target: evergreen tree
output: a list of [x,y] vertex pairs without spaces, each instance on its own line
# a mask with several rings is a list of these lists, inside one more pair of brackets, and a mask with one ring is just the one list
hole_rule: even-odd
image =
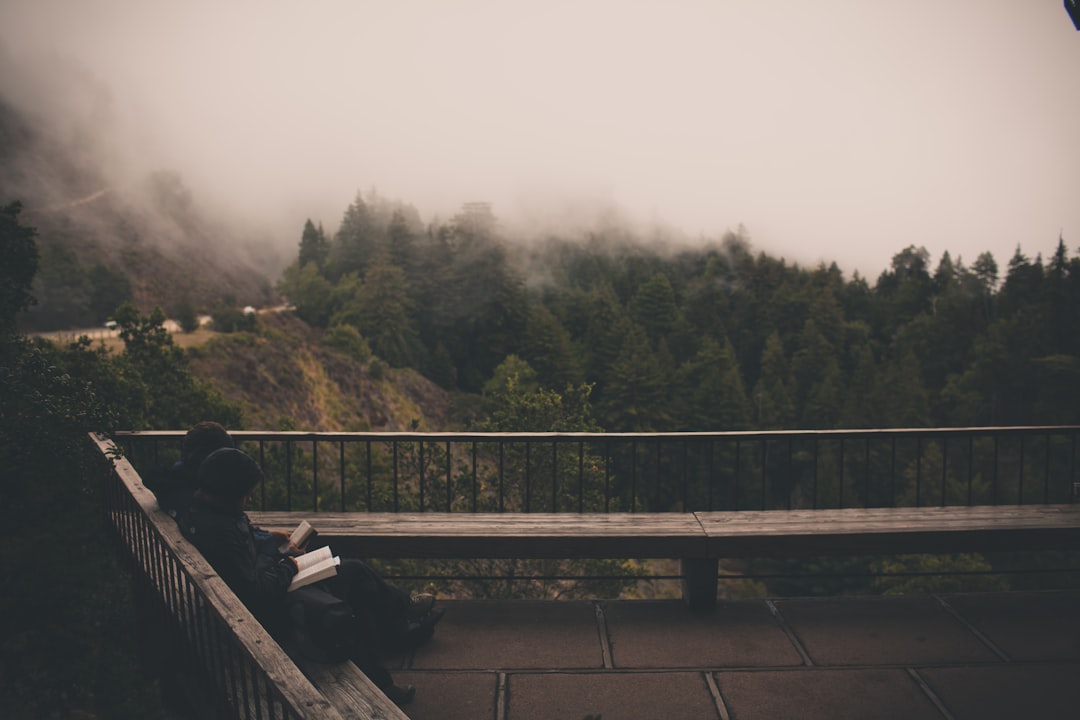
[[362,282],[354,275],[349,276],[353,290],[343,301],[342,306],[330,320],[333,325],[345,323],[354,325],[369,342],[374,353],[393,367],[406,367],[417,360],[418,339],[410,318],[409,298],[403,270],[381,259],[372,266]]
[[324,269],[329,252],[329,244],[321,223],[317,228],[311,220],[307,219],[304,226],[299,247],[298,263],[301,268],[309,263],[313,263],[321,273]]
[[665,373],[660,358],[652,351],[645,330],[638,325],[628,321],[624,328],[624,340],[619,354],[607,375],[607,386],[601,410],[602,422],[613,431],[624,432],[654,432],[669,426],[670,412],[667,402],[669,378]]
[[329,251],[327,262],[327,275],[334,280],[350,272],[358,272],[362,277],[378,250],[375,223],[362,196],[359,192],[354,201],[346,210]]
[[4,258],[0,275],[0,336],[13,332],[17,314],[28,309],[36,300],[30,293],[39,262],[39,255],[35,239],[36,229],[20,225],[18,217],[21,211],[21,203],[15,202],[0,208],[0,257]]
[[795,395],[795,385],[778,331],[773,331],[767,339],[760,362],[761,370],[758,382],[754,389],[753,400],[755,405],[757,426],[761,429],[793,429],[796,414]]
[[336,298],[339,294],[332,283],[320,273],[316,264],[312,262],[302,266],[295,262],[286,268],[278,285],[278,290],[295,308],[298,316],[309,324],[318,327],[326,327],[337,304]]
[[680,402],[676,407],[679,427],[687,431],[711,431],[747,429],[750,425],[750,405],[733,348],[726,338],[722,344],[710,338],[704,341],[701,348],[693,358],[679,369],[676,380]]
[[546,387],[556,389],[581,381],[581,373],[576,363],[569,334],[556,317],[543,304],[533,304],[530,309],[521,350],[523,356],[536,371]]
[[638,288],[629,305],[631,318],[644,329],[650,340],[654,345],[671,331],[677,320],[677,309],[674,291],[666,274],[658,272]]

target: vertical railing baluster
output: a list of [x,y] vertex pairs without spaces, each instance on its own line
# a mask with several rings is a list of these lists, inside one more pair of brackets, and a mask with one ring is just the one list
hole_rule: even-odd
[[1023,505],[1023,491],[1024,475],[1025,453],[1025,435],[1020,435],[1020,451],[1018,473],[1018,479],[1017,502],[1018,505]]
[[524,470],[525,482],[525,491],[524,498],[525,512],[531,512],[531,479],[530,475],[531,455],[531,442],[525,441],[525,466]]
[[705,441],[707,443],[706,450],[706,458],[707,462],[706,475],[707,501],[707,510],[710,511],[714,510],[714,483],[715,461],[715,442],[711,437]]
[[504,501],[504,484],[505,468],[504,459],[505,461],[504,444],[501,438],[498,442],[498,484],[499,512],[504,512],[505,508]]
[[993,440],[993,462],[992,485],[992,504],[997,506],[998,502],[999,468],[999,436],[994,433]]
[[584,441],[578,441],[578,513],[584,513]]
[[844,438],[842,436],[839,441],[839,507],[843,509],[845,500],[846,468],[846,447]]
[[733,489],[733,498],[734,500],[733,509],[738,510],[740,506],[740,498],[741,490],[740,486],[741,476],[741,440],[736,440],[736,454],[735,471]]
[[871,498],[871,484],[870,480],[871,472],[871,439],[867,437],[864,444],[864,477],[863,490],[862,507],[872,507]]
[[814,435],[812,444],[813,448],[813,461],[812,482],[813,486],[812,495],[812,505],[813,509],[818,509],[819,481],[819,458],[820,452],[818,436]]
[[922,437],[917,435],[916,440],[916,507],[921,507],[921,488],[922,466]]
[[292,440],[287,438],[286,443],[286,509],[292,512]]
[[792,498],[796,485],[792,480],[793,466],[793,441],[792,436],[788,435],[787,440],[786,476],[788,480],[789,487],[786,490],[786,509],[791,511],[792,505]]
[[340,439],[338,443],[339,451],[339,475],[340,497],[340,511],[345,513],[347,505],[346,501],[345,464],[345,443],[344,439]]
[[420,439],[419,444],[418,460],[419,462],[419,508],[420,512],[425,512],[425,470],[424,443]]
[[681,496],[681,505],[683,512],[688,511],[688,498],[689,464],[688,441],[684,436],[681,443],[682,455]]
[[610,438],[606,438],[604,442],[605,451],[604,460],[604,466],[605,476],[604,485],[605,489],[604,493],[605,513],[610,513],[610,482],[611,478],[610,473],[611,443]]
[[967,490],[967,506],[972,506],[973,502],[973,489],[974,467],[974,434],[968,434],[968,467]]
[[318,440],[313,438],[312,445],[312,465],[313,469],[312,482],[312,512],[318,512]]
[[366,452],[365,463],[366,485],[366,503],[367,511],[370,512],[374,510],[373,505],[373,488],[372,465],[372,442],[369,440],[365,442]]
[[1078,500],[1076,473],[1077,459],[1077,442],[1078,432],[1073,432],[1071,436],[1070,465],[1070,469],[1067,483],[1065,489],[1071,502],[1077,502]]
[[451,513],[453,504],[452,491],[452,453],[451,444],[448,439],[445,444],[446,462],[446,494],[447,502],[446,511]]
[[762,455],[761,460],[761,510],[767,510],[767,479],[768,457],[768,439],[763,437],[761,443],[762,447],[761,451]]
[[1044,473],[1043,503],[1048,505],[1049,499],[1051,452],[1051,435],[1046,432],[1045,439],[1045,456],[1044,463],[1045,475]]
[[472,466],[471,470],[472,490],[472,512],[475,513],[478,511],[478,489],[477,466],[477,442],[473,439],[471,446],[471,454]]
[[391,440],[392,454],[392,477],[393,489],[392,493],[393,499],[393,512],[400,512],[399,495],[399,479],[398,456],[398,444],[396,439]]
[[630,512],[637,512],[637,507],[636,499],[637,497],[636,489],[637,471],[637,439],[631,441],[631,493]]
[[552,441],[552,456],[551,460],[552,464],[552,505],[551,512],[558,512],[557,492],[558,482],[558,469],[557,452],[558,442],[554,438]]
[[890,507],[896,507],[897,494],[896,491],[896,467],[897,445],[897,439],[894,435],[891,440],[890,469]]
[[662,453],[662,444],[658,439],[655,443],[656,450],[655,467],[656,484],[655,482],[655,494],[653,506],[651,510],[655,512],[661,511],[662,505],[661,471]]
[[942,443],[942,464],[941,487],[941,497],[940,506],[946,506],[947,480],[948,449],[949,445],[949,437],[944,435]]
[[[265,469],[265,441],[261,439],[259,441],[259,460],[260,468]],[[260,506],[264,511],[266,508],[266,484],[265,480],[261,483],[260,500]]]

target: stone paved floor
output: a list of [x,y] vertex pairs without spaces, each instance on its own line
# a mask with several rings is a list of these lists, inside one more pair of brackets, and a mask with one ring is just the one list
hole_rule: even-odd
[[578,720],[591,716],[609,720],[665,719],[810,720],[955,718],[1029,718],[1041,720],[1080,719],[1080,591],[915,597],[754,600],[722,602],[713,614],[694,614],[677,601],[544,602],[540,601],[451,601],[434,640],[413,655],[396,660],[395,678],[418,687],[417,699],[406,710],[412,720]]

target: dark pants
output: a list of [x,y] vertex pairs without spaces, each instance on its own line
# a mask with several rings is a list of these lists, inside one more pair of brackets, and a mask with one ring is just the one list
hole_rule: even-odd
[[377,686],[384,687],[391,683],[390,676],[382,664],[381,656],[400,642],[408,627],[406,615],[410,604],[410,594],[389,584],[364,562],[354,559],[343,558],[337,575],[323,582],[328,590],[351,606],[358,622],[360,635],[358,639],[354,661]]

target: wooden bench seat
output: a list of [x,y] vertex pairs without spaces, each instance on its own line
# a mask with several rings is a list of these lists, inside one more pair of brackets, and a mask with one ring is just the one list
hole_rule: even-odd
[[612,514],[250,512],[251,520],[262,527],[287,529],[306,519],[318,529],[320,542],[331,544],[339,554],[359,557],[450,558],[673,558],[682,560],[685,599],[693,608],[710,609],[715,605],[718,559],[804,555],[922,553],[1080,548],[1080,505],[998,506],[844,509]]
[[692,513],[542,514],[506,513],[467,514],[463,513],[347,513],[248,512],[254,524],[267,528],[292,528],[305,518],[318,530],[320,539],[331,541],[338,553],[365,557],[484,558],[660,558],[701,557],[707,555],[707,540],[700,523]]

